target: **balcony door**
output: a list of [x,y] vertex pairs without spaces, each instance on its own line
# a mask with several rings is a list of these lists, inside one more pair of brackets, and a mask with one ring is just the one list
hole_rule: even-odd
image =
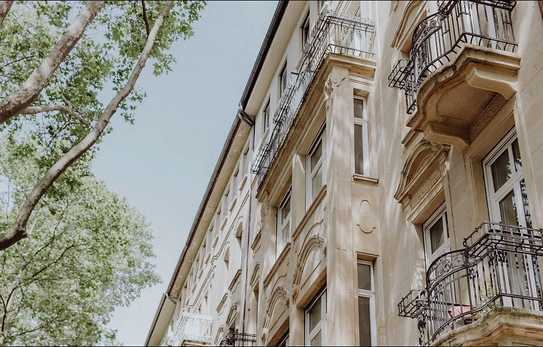
[[[518,140],[513,130],[502,140],[484,161],[484,169],[490,222],[501,224],[490,227],[504,233],[507,240],[517,243],[523,242],[532,237],[532,225],[524,176],[522,170],[522,162],[520,154]],[[511,248],[511,251],[504,251],[501,257],[498,257],[496,265],[497,274],[496,281],[500,282],[497,287],[503,297],[503,305],[533,309],[539,309],[539,305],[536,300],[541,290],[541,277],[537,257]]]
[[423,224],[423,228],[425,251],[427,266],[428,267],[439,257],[450,250],[449,234],[447,224],[447,216],[445,203],[439,207],[427,221]]

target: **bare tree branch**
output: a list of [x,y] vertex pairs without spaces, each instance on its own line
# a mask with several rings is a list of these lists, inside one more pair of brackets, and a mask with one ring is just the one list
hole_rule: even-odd
[[39,95],[42,89],[46,87],[49,79],[75,46],[83,34],[87,26],[94,18],[104,5],[104,1],[90,1],[69,26],[64,34],[56,43],[51,50],[48,55],[21,86],[19,90],[9,96],[0,103],[0,125],[16,115],[23,109],[31,104]]
[[174,4],[173,2],[169,1],[164,6],[154,24],[147,39],[144,47],[137,61],[134,66],[126,83],[118,92],[105,108],[95,124],[93,129],[77,144],[73,146],[70,150],[60,157],[35,186],[19,210],[15,223],[0,240],[0,250],[4,250],[27,236],[26,229],[26,225],[34,209],[41,198],[55,181],[69,166],[83,155],[87,150],[93,146],[103,133],[119,105],[132,91],[149,57],[157,37],[159,31],[164,21]]
[[6,17],[13,3],[13,0],[3,0],[0,4],[0,26],[2,25],[3,21]]

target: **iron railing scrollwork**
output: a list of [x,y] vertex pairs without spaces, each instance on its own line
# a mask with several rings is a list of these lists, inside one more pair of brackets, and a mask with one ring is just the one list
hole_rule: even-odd
[[298,71],[291,73],[287,86],[283,92],[273,117],[273,127],[269,139],[265,139],[257,155],[252,168],[252,172],[258,175],[261,183],[274,161],[290,130],[298,114],[316,75],[326,57],[331,54],[362,58],[372,58],[375,35],[374,25],[368,22],[364,22],[360,19],[351,19],[328,15],[323,15],[317,22],[312,32],[308,45],[304,50]]
[[443,0],[438,2],[439,11],[422,20],[415,28],[412,39],[412,47],[407,60],[400,60],[393,68],[389,75],[389,87],[404,89],[407,113],[412,115],[416,110],[416,98],[419,88],[426,79],[442,67],[450,64],[463,47],[467,44],[510,52],[515,52],[517,45],[514,34],[511,13],[517,1],[497,0]]
[[422,345],[429,345],[442,333],[470,323],[479,319],[484,312],[500,307],[519,308],[536,311],[543,311],[543,290],[540,264],[541,266],[543,258],[543,230],[492,223],[484,223],[470,235],[464,239],[464,248],[443,254],[429,266],[426,276],[426,288],[418,291],[410,291],[398,304],[399,316],[417,319],[420,332],[420,341]]
[[230,328],[225,336],[220,343],[220,346],[252,346],[256,345],[256,334],[240,333],[236,328]]

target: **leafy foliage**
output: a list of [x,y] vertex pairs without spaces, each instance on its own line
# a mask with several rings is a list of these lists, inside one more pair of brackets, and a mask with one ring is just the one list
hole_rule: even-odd
[[[35,211],[30,226],[33,237],[21,241],[0,254],[0,344],[49,344],[91,345],[99,343],[114,343],[115,333],[106,327],[115,306],[128,304],[138,296],[143,288],[158,282],[152,263],[151,233],[143,218],[122,199],[109,191],[89,173],[84,172],[77,186],[71,186],[67,180],[57,186],[57,190],[63,193],[63,199],[49,198],[43,199]],[[20,156],[19,147],[2,143],[0,155],[0,176],[6,192],[0,202],[0,223],[9,224],[14,216],[15,208],[34,181],[38,165],[28,157]]]

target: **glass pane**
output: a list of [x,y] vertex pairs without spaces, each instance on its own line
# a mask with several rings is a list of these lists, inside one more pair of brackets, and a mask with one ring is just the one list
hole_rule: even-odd
[[512,144],[513,154],[514,158],[515,168],[518,170],[522,168],[522,165],[520,153],[518,141],[516,138]]
[[497,191],[511,177],[511,164],[509,160],[508,151],[506,150],[492,163],[491,168],[494,187],[494,190]]
[[516,208],[513,191],[510,191],[499,203],[500,212],[501,218],[501,222],[505,224],[512,225],[518,225],[518,221]]
[[358,264],[358,287],[359,289],[372,290],[371,283],[371,266],[366,264]]
[[354,142],[355,164],[355,173],[360,174],[364,173],[363,172],[363,134],[362,129],[363,131],[363,126],[358,124],[355,124],[354,129]]
[[359,322],[359,334],[360,346],[371,346],[371,326],[370,305],[369,298],[365,297],[359,297],[358,300]]
[[320,346],[322,345],[321,340],[321,331],[320,331],[311,339],[310,344],[312,346]]
[[439,220],[431,226],[429,231],[430,235],[431,250],[432,254],[444,243],[445,239],[445,237],[443,227],[443,219],[439,217]]
[[359,99],[354,99],[354,118],[359,119],[363,119],[363,101]]
[[321,301],[322,295],[313,305],[309,311],[309,331],[311,332],[321,320]]
[[319,168],[319,170],[315,175],[312,180],[312,196],[315,197],[315,196],[319,191],[322,186],[322,182],[321,171]]
[[530,212],[529,207],[528,198],[524,179],[520,180],[520,184],[522,199],[524,212],[526,223],[526,227],[531,228],[532,228],[532,224]]
[[311,155],[311,172],[315,168],[319,161],[321,157],[322,153],[322,141],[319,141],[319,142],[315,149]]

